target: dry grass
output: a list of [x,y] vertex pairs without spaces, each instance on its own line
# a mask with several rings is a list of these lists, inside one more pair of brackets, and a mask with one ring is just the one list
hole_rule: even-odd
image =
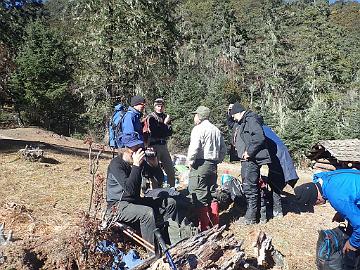
[[[82,155],[63,153],[59,150],[53,149],[45,150],[45,156],[57,160],[58,164],[31,162],[19,158],[15,148],[0,143],[0,222],[6,224],[6,230],[13,230],[15,241],[12,245],[12,249],[22,249],[29,239],[44,246],[47,238],[58,239],[60,243],[62,236],[71,233],[79,220],[79,212],[88,210],[91,187],[91,179],[88,158]],[[273,238],[274,245],[285,257],[290,270],[315,270],[315,248],[317,237],[317,230],[324,228],[331,228],[336,225],[330,222],[334,212],[329,205],[317,207],[314,213],[295,213],[296,207],[289,198],[286,207],[289,211],[284,218],[271,220],[265,225],[240,226],[231,222],[229,229],[241,239],[245,239],[246,252],[250,257],[253,252],[251,245],[251,231],[260,228]],[[33,141],[41,141],[50,144],[78,148],[87,148],[81,141],[62,137],[46,131],[34,128],[22,130],[0,130],[0,138],[12,138]],[[237,164],[221,164],[219,175],[226,169],[235,176],[239,174],[240,170]],[[25,258],[13,251],[12,267],[16,269],[30,269],[18,263]],[[106,175],[106,169],[111,159],[101,159],[99,171]],[[301,181],[309,181],[312,172],[300,172]],[[52,246],[48,252],[61,253]]]

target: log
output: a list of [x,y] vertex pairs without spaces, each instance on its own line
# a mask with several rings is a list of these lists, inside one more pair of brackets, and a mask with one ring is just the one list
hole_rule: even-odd
[[317,163],[314,164],[313,168],[316,169],[320,169],[330,171],[336,170],[336,167],[334,165],[322,163],[317,162]]
[[19,155],[23,158],[30,161],[40,161],[43,159],[44,151],[39,148],[40,147],[34,148],[30,146],[30,148],[27,144],[25,148],[18,151]]
[[[259,269],[246,263],[245,258],[245,253],[242,247],[244,241],[238,241],[233,234],[225,232],[225,226],[219,227],[217,225],[212,228],[184,241],[180,242],[173,247],[169,249],[169,251],[178,270],[199,269],[218,269],[225,270],[238,269],[242,270],[247,269]],[[168,265],[162,257],[154,263],[150,269],[169,269]]]
[[332,164],[336,163],[336,160],[333,159],[331,160],[324,158],[319,158],[321,159],[317,159],[316,162],[319,163]]
[[272,244],[272,238],[266,235],[263,231],[259,230],[254,232],[254,239],[253,244],[255,256],[257,257],[257,262],[259,266],[263,266],[267,268],[271,268],[283,269],[285,266],[285,262],[284,257],[280,252],[276,250]]

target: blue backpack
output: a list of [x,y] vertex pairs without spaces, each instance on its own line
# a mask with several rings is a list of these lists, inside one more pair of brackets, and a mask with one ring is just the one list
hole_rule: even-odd
[[124,105],[122,104],[117,104],[114,108],[114,112],[109,122],[108,128],[109,132],[109,146],[113,148],[119,148],[123,147],[120,142],[120,140],[122,129],[122,120],[127,111]]

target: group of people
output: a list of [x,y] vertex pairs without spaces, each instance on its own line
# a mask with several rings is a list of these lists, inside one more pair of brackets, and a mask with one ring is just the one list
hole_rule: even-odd
[[[160,160],[170,187],[175,187],[175,176],[174,167],[167,146],[167,139],[172,135],[171,120],[169,115],[165,113],[165,101],[161,98],[156,99],[154,103],[154,111],[143,120],[143,115],[146,104],[145,98],[135,95],[131,100],[131,104],[122,120],[122,132],[120,140],[124,148],[119,149],[119,155],[110,162],[107,175],[107,191],[108,213],[115,206],[120,209],[119,222],[139,222],[142,236],[149,242],[154,243],[153,230],[168,219],[179,222],[177,202],[170,196],[151,198],[141,196],[142,175],[146,175],[155,178],[160,188],[164,180],[164,175],[159,163]],[[282,216],[281,193],[284,187],[288,184],[294,187],[298,178],[293,162],[286,147],[272,130],[264,124],[262,118],[254,112],[245,109],[239,102],[230,105],[227,114],[227,123],[232,132],[232,144],[241,163],[241,176],[247,204],[245,216],[239,219],[240,223],[246,225],[267,221],[266,212],[262,211],[260,193],[262,178],[260,171],[261,165],[267,165],[269,170],[266,180],[272,191],[273,205],[273,217]],[[214,193],[217,187],[217,165],[223,161],[227,151],[223,136],[218,128],[209,121],[210,109],[204,106],[200,106],[193,112],[195,125],[192,131],[187,156],[187,164],[190,170],[188,188],[188,199],[192,207],[198,215],[201,229],[206,229],[210,222],[214,223],[219,222],[211,219],[211,207],[214,202]],[[348,190],[343,192],[344,201],[336,191],[343,188],[342,183],[331,181],[332,175],[322,175],[318,177],[321,181],[300,186],[295,188],[295,193],[300,203],[311,204],[315,205],[328,199],[335,209],[353,225],[354,232],[344,247],[344,251],[355,251],[360,245],[360,214],[359,210],[360,188],[359,174],[355,174],[346,185]],[[158,155],[147,155],[147,148],[153,149]],[[346,195],[352,186],[354,190],[351,195]],[[211,220],[207,222],[206,217]]]

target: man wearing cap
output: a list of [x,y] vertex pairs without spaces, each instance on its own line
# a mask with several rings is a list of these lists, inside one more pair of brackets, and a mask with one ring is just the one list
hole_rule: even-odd
[[345,270],[354,269],[359,269],[360,251],[360,171],[351,169],[342,169],[333,171],[314,174],[313,178],[313,182],[304,184],[294,188],[295,195],[298,203],[302,205],[311,205],[311,206],[323,204],[327,201],[329,201],[331,205],[337,212],[332,220],[339,222],[346,220],[352,228],[352,232],[350,237],[343,246],[343,253],[345,256],[343,260]]
[[217,164],[223,161],[226,153],[226,146],[220,130],[209,121],[210,109],[204,106],[199,106],[196,111],[192,112],[194,115],[194,120],[195,126],[192,130],[191,135],[191,139],[187,155],[187,162],[190,167],[189,181],[188,190],[192,200],[192,202],[196,207],[203,208],[211,204],[212,200],[212,194],[215,192],[217,179]]
[[143,132],[143,126],[141,120],[145,107],[146,103],[144,98],[140,96],[133,96],[131,99],[130,105],[122,120],[122,135],[120,139],[122,145],[126,145],[122,138],[135,134],[135,135],[138,139],[144,143]]
[[165,103],[163,98],[157,98],[154,103],[154,112],[148,115],[147,119],[149,127],[149,135],[148,142],[149,146],[153,147],[157,154],[158,159],[162,162],[167,178],[168,183],[171,187],[175,187],[175,173],[173,163],[169,152],[167,146],[167,140],[172,134],[171,120],[169,115],[165,113]]
[[244,192],[247,202],[247,208],[245,216],[239,219],[240,222],[246,225],[251,224],[255,224],[257,221],[257,215],[259,212],[259,188],[258,183],[260,175],[260,168],[262,165],[271,163],[270,155],[265,142],[264,132],[262,128],[262,118],[252,111],[246,111],[244,107],[238,102],[237,102],[232,105],[229,115],[234,119],[236,123],[233,135],[233,142],[237,152],[237,154],[241,161],[241,174]]
[[177,213],[175,200],[171,198],[158,198],[140,197],[140,193],[142,180],[142,174],[150,175],[155,178],[161,183],[163,179],[163,174],[156,157],[146,158],[143,149],[143,142],[134,134],[130,135],[126,135],[123,139],[125,147],[118,151],[121,153],[111,161],[108,167],[107,176],[107,217],[112,213],[118,215],[118,221],[128,223],[140,222],[140,228],[142,237],[150,243],[154,244],[154,236],[153,232],[156,228],[156,221],[158,217],[162,217],[165,222],[169,217],[177,222]]

